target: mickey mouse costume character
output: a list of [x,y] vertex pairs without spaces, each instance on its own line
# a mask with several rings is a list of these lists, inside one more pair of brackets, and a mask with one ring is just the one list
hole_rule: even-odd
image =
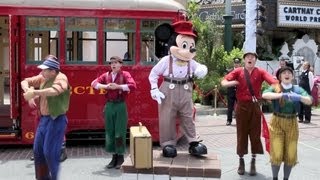
[[[176,120],[178,115],[180,121],[180,125],[183,133],[187,139],[189,144],[189,154],[197,156],[207,154],[207,147],[197,140],[195,126],[193,119],[193,103],[192,99],[193,81],[193,75],[199,78],[203,78],[207,73],[207,67],[197,62],[193,59],[196,55],[195,42],[197,36],[195,31],[194,31],[192,23],[188,21],[178,21],[171,25],[166,23],[161,25],[156,28],[155,33],[156,38],[168,44],[169,51],[169,55],[164,56],[153,68],[150,73],[149,78],[151,86],[151,97],[159,103],[159,128],[160,144],[163,150],[163,157],[175,157],[177,154],[176,147]],[[164,76],[164,80],[158,89],[158,80],[160,76]]]

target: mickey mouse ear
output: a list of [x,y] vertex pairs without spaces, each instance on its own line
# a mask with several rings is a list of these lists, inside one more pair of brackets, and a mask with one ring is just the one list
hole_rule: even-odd
[[160,39],[158,40],[162,41],[166,42],[170,37],[173,33],[173,29],[171,25],[167,23],[165,23],[160,25],[156,28],[155,33],[155,35],[157,39]]

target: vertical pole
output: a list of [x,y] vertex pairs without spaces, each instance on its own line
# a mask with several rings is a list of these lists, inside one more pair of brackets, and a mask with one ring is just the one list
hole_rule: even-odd
[[217,85],[215,85],[214,92],[214,112],[213,116],[215,116],[216,118],[217,114]]
[[225,15],[223,16],[224,20],[224,50],[228,52],[229,53],[232,49],[232,21],[233,15],[231,13],[231,0],[226,0],[225,3]]
[[245,52],[256,52],[256,28],[257,30],[256,24],[257,10],[256,12],[257,4],[257,0],[246,0],[246,12],[245,31],[245,38],[244,47],[243,47]]

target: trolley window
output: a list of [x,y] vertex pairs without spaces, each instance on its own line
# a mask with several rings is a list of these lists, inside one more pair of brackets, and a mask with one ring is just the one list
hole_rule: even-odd
[[97,63],[97,23],[97,19],[93,18],[77,18],[71,17],[65,19],[66,35],[65,45],[66,49],[66,63],[72,63],[76,64],[78,63],[93,64]]
[[155,53],[155,39],[154,34],[155,28],[159,25],[163,23],[170,23],[170,21],[168,19],[167,21],[163,20],[164,21],[158,20],[142,20],[141,23],[141,40],[140,38],[141,46],[141,63],[145,65],[155,65],[159,60]]
[[27,33],[26,42],[26,54],[27,58],[26,58],[28,63],[36,63],[45,58],[48,54],[52,54],[53,55],[58,56],[58,51],[59,31],[59,18],[57,17],[26,17],[26,35]]
[[105,19],[104,23],[105,39],[105,62],[109,61],[111,56],[118,56],[124,59],[124,64],[131,65],[135,63],[134,59],[135,55],[134,49],[135,45],[135,37],[136,21],[131,19]]

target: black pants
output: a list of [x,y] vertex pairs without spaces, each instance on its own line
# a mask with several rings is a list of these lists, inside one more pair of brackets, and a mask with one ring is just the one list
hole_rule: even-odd
[[306,105],[300,102],[300,112],[298,116],[299,116],[299,120],[304,120],[308,122],[310,122],[311,118],[311,107],[310,105]]
[[228,94],[227,99],[228,103],[227,101],[228,106],[227,115],[227,120],[228,122],[232,122],[232,112],[234,111],[234,107],[236,100],[236,99],[235,95],[229,95]]

